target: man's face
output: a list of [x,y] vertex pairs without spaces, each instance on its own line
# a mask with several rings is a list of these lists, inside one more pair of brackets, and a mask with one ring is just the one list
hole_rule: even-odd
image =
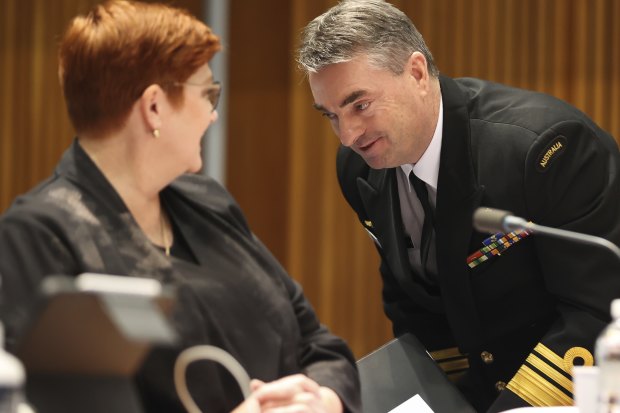
[[404,66],[405,70],[398,76],[385,69],[378,69],[370,65],[366,56],[359,56],[349,62],[334,64],[325,67],[317,73],[309,73],[309,82],[315,102],[315,107],[329,119],[334,130],[343,145],[349,147],[362,156],[368,165],[375,169],[394,167],[407,163],[416,163],[426,149],[432,137],[437,119],[429,96],[429,83],[425,60],[414,53]]

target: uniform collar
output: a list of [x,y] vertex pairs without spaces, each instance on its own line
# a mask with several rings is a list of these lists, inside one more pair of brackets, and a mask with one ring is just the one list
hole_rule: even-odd
[[[442,139],[443,129],[443,98],[440,98],[440,105],[438,117],[435,130],[431,141],[428,147],[420,159],[416,164],[406,164],[399,166],[408,178],[412,170],[415,174],[415,175],[436,191],[437,187]],[[409,185],[409,190],[412,190],[410,183]]]

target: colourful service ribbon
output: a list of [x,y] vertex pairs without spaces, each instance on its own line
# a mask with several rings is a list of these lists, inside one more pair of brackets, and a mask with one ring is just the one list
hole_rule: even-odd
[[469,256],[466,261],[467,264],[471,269],[495,255],[499,255],[511,246],[522,239],[530,235],[530,232],[523,230],[517,230],[507,234],[499,233],[493,235],[482,242],[483,247]]

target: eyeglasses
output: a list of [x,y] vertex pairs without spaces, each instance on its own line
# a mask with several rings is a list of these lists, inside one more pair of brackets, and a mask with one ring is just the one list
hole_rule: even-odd
[[212,112],[216,110],[221,94],[222,86],[220,82],[221,81],[214,81],[207,89],[207,97],[210,102],[212,106]]
[[[212,106],[212,112],[216,110],[221,94],[222,86],[220,81],[213,81],[210,85],[206,86],[206,91],[205,89],[206,97]],[[174,83],[174,85],[179,86],[187,85],[194,86],[205,87],[205,84],[201,84],[189,82],[184,82],[180,83]]]

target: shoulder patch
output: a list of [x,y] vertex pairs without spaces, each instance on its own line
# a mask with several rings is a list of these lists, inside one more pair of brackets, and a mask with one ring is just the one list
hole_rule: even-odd
[[546,172],[554,161],[563,153],[566,148],[567,144],[567,139],[562,135],[558,135],[555,139],[554,138],[548,146],[541,152],[537,159],[536,169],[540,172]]

